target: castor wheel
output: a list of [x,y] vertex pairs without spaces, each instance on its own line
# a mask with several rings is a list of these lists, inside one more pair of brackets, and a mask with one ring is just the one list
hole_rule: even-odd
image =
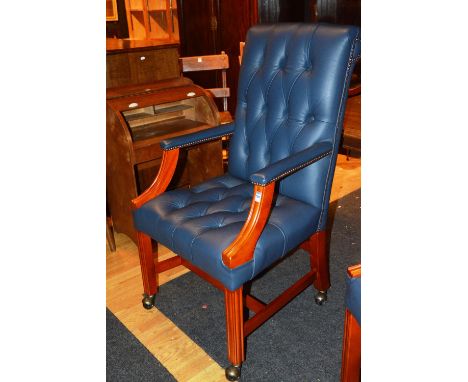
[[225,375],[227,380],[230,381],[238,381],[240,378],[241,371],[240,370],[240,366],[231,365],[225,369]]
[[150,310],[153,306],[154,308],[155,295],[149,295],[149,296],[146,294],[142,295],[144,296],[142,300],[143,307],[148,310]]
[[315,301],[317,305],[323,305],[323,303],[327,301],[327,292],[325,291],[319,291],[315,296]]

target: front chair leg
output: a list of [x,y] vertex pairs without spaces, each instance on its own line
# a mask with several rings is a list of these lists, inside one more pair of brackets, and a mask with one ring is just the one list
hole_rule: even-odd
[[341,382],[360,382],[361,349],[361,327],[355,318],[347,308],[346,308],[343,343],[342,359]]
[[158,288],[157,281],[157,277],[153,255],[151,239],[149,236],[141,232],[137,232],[138,249],[144,290],[144,297],[142,301],[144,309],[151,309],[154,305],[154,299]]
[[326,293],[330,286],[329,263],[329,258],[327,248],[327,236],[326,231],[318,231],[309,238],[309,250],[312,270],[316,270],[316,278],[314,282],[314,286],[318,291],[315,300],[317,304],[322,305],[327,299],[327,295]]
[[228,357],[231,365],[225,369],[226,378],[230,381],[237,381],[240,377],[240,370],[242,362],[245,360],[244,339],[244,322],[243,313],[244,309],[243,302],[243,296],[242,287],[234,291],[226,289],[224,290],[225,298],[226,322],[226,330]]

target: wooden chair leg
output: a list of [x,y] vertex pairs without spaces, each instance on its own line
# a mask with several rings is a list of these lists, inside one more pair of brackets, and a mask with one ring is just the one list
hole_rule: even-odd
[[[231,366],[226,369],[226,377],[230,380],[237,380],[240,376],[240,366],[245,359],[244,334],[244,319],[243,292],[243,288],[241,287],[233,292],[227,289],[224,290],[225,298],[226,324],[226,332],[228,356]],[[238,370],[237,379],[236,374]]]
[[141,232],[137,232],[137,237],[141,271],[144,290],[144,297],[142,301],[143,305],[146,309],[151,309],[154,305],[154,298],[158,290],[158,283],[153,254],[151,238],[147,235]]
[[109,246],[111,252],[115,252],[116,251],[116,247],[113,229],[110,222],[110,218],[107,218],[106,216],[106,236],[107,242]]
[[311,263],[311,268],[317,270],[317,276],[314,282],[314,287],[319,291],[325,291],[329,289],[330,285],[329,264],[329,260],[327,248],[327,238],[326,231],[319,231],[310,237],[309,242],[309,248]]
[[346,308],[344,331],[343,346],[342,359],[341,382],[359,382],[360,380],[361,347],[361,327],[357,321],[347,308]]

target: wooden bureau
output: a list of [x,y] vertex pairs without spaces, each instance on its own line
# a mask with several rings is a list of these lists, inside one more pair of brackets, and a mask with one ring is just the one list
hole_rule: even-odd
[[[219,113],[210,95],[202,88],[193,84],[188,78],[180,77],[175,79],[140,85],[131,85],[107,89],[106,116],[106,173],[107,199],[114,230],[125,234],[136,242],[136,233],[133,227],[131,200],[144,191],[153,181],[160,165],[162,154],[162,150],[159,145],[162,140],[184,134],[208,129],[219,124]],[[186,150],[181,150],[178,167],[169,187],[183,187],[197,184],[205,180],[223,174],[223,169],[221,140],[198,145]]]
[[179,54],[179,44],[176,42],[164,42],[152,40],[140,40],[114,39],[108,38],[106,41],[106,87],[109,88],[133,84],[141,84],[180,77]]

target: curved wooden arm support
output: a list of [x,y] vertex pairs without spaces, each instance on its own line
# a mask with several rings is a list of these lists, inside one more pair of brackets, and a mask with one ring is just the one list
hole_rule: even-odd
[[162,161],[157,175],[155,179],[151,185],[141,194],[135,198],[131,201],[133,209],[136,209],[140,207],[145,203],[154,198],[165,191],[169,184],[172,178],[175,171],[178,159],[179,153],[179,149],[172,149],[174,150],[163,151]]
[[236,239],[223,251],[222,256],[223,263],[231,269],[240,266],[253,258],[254,250],[258,240],[262,232],[268,218],[270,212],[275,186],[275,181],[265,186],[255,185],[253,196],[248,217]]

